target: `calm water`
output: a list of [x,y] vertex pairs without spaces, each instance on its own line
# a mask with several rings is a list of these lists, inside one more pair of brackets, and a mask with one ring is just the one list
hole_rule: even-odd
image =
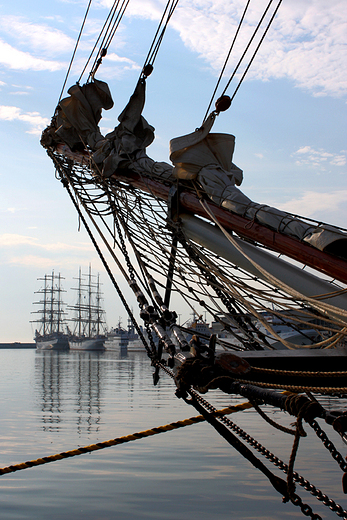
[[[305,518],[293,504],[282,504],[280,496],[272,488],[267,479],[237,453],[207,424],[196,425],[118,446],[0,477],[1,493],[0,519],[24,519],[143,520],[148,519],[179,520],[264,519],[271,520]],[[107,440],[196,415],[195,411],[174,396],[173,382],[163,374],[158,387],[152,385],[152,369],[145,354],[135,352],[123,358],[116,353],[37,352],[33,350],[0,350],[1,428],[0,443],[1,467]],[[295,469],[346,509],[347,500],[341,489],[342,472],[310,429],[306,427],[309,436],[301,441]],[[233,420],[286,462],[291,450],[292,438],[271,428],[253,410],[232,415]],[[339,518],[298,486],[297,491],[304,501],[325,519]],[[208,394],[208,399],[219,408],[241,401],[215,391]],[[328,426],[326,432],[342,454],[346,455],[347,448]],[[268,413],[282,424],[288,425],[293,419],[268,408]],[[270,469],[285,479],[284,474],[270,465]]]

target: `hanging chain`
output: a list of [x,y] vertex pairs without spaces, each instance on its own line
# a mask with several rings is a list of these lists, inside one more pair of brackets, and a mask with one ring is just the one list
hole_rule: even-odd
[[314,419],[310,424],[317,436],[322,442],[325,447],[330,453],[333,459],[337,462],[340,467],[342,471],[347,472],[347,463],[343,457],[338,451],[333,444],[329,439],[326,434]]
[[[119,221],[115,205],[113,203],[111,209],[112,212],[117,231],[121,245],[121,249],[127,265],[131,282],[135,282],[135,276],[134,269],[129,256],[121,230]],[[151,349],[151,356],[147,349],[147,353],[153,362],[156,357],[157,351],[155,343],[153,337],[152,331],[150,327],[150,323],[148,321],[144,321],[148,339]],[[140,338],[146,348],[146,340],[141,332]],[[139,303],[140,308],[144,307]]]
[[134,268],[133,268],[125,243],[124,239],[123,234],[121,230],[117,213],[114,204],[112,204],[111,210],[112,212],[118,235],[121,245],[121,249],[127,265],[130,279],[133,281],[135,280]]
[[[226,416],[221,416],[220,420],[241,438],[282,471],[287,474],[288,470],[288,465],[257,441],[250,435],[234,423]],[[347,511],[340,505],[330,498],[315,486],[301,476],[297,472],[293,472],[293,480],[306,490],[318,500],[328,507],[340,517],[347,520]],[[322,517],[313,513],[311,508],[306,504],[304,504],[300,498],[294,493],[293,504],[300,507],[305,516],[311,516],[312,520],[317,520]],[[213,413],[217,412],[216,408],[203,398],[195,391],[191,390],[194,396],[209,412]]]

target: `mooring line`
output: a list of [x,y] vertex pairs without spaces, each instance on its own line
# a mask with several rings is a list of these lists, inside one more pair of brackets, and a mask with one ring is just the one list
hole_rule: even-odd
[[[125,436],[120,437],[68,451],[33,460],[2,468],[0,468],[0,475],[2,475],[33,467],[68,458],[94,451],[121,444],[137,440],[158,434],[163,433],[205,421],[205,418],[201,415],[186,418],[185,420],[173,422],[169,424],[160,426]],[[246,402],[219,410],[215,414],[216,416],[232,414],[233,413],[251,408],[253,406],[250,402]]]

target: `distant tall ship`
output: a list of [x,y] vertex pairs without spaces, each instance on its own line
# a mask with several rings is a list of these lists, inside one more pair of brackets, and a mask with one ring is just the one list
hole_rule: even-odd
[[70,350],[104,350],[104,345],[106,338],[105,333],[106,329],[105,312],[101,307],[102,295],[100,289],[100,282],[99,273],[96,277],[92,274],[90,265],[88,275],[83,276],[80,267],[79,271],[78,282],[78,287],[72,289],[78,291],[77,304],[68,307],[74,312],[74,317],[70,319],[74,324],[73,333],[69,339],[69,344]]
[[37,349],[44,350],[66,350],[69,348],[68,335],[64,330],[66,326],[65,312],[63,308],[65,304],[62,301],[61,295],[64,291],[61,285],[63,278],[60,273],[57,276],[52,270],[52,274],[46,275],[42,278],[37,279],[43,282],[43,287],[34,294],[42,294],[42,300],[33,303],[40,306],[39,310],[31,312],[41,316],[36,320],[32,320],[31,323],[36,323],[38,327],[35,331],[35,340]]

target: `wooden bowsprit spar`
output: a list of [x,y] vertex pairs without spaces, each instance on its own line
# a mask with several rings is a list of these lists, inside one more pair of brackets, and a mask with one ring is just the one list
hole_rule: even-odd
[[[285,255],[326,275],[347,284],[347,261],[337,256],[318,250],[299,240],[275,231],[265,226],[229,211],[206,199],[206,204],[219,222],[226,230],[234,232],[243,238],[261,244],[275,252]],[[128,169],[124,175],[120,169],[112,178],[117,182],[122,182],[135,187],[167,202],[171,196],[170,190],[174,184],[162,181],[142,175]],[[198,195],[191,190],[185,190],[184,185],[180,185],[176,202],[179,211],[192,213],[210,220],[212,219],[200,203]],[[57,152],[82,164],[88,162],[88,156],[72,152],[67,145],[57,145]]]

